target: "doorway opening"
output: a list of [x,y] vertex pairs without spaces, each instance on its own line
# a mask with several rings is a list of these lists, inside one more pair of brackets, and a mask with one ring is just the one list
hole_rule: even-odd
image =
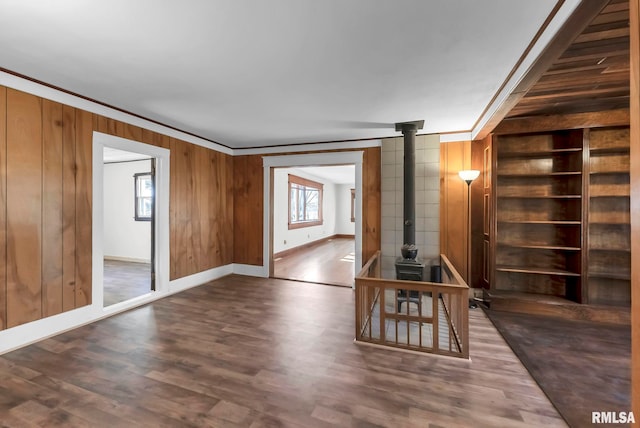
[[154,245],[155,167],[156,159],[145,154],[121,150],[110,147],[103,147],[103,158],[104,229],[103,250],[104,271],[103,284],[103,306],[106,307],[145,295],[155,290],[154,276]]
[[355,276],[355,164],[345,165],[303,167],[274,168],[273,179],[273,277],[332,285],[351,287]]
[[94,131],[93,136],[93,173],[92,264],[92,304],[108,313],[118,312],[152,300],[169,292],[169,202],[170,150],[163,148]]
[[[263,158],[264,174],[264,200],[263,243],[264,276],[275,277],[276,260],[281,255],[282,251],[290,250],[291,254],[301,253],[302,248],[295,249],[290,248],[283,250],[285,238],[280,236],[276,238],[276,222],[284,220],[285,224],[297,221],[314,221],[313,215],[307,217],[302,209],[294,205],[297,213],[292,218],[291,201],[291,190],[287,187],[283,202],[276,202],[274,183],[280,169],[293,168],[304,172],[306,167],[324,167],[349,166],[354,181],[347,184],[349,191],[349,221],[353,220],[353,249],[340,256],[339,262],[349,266],[349,279],[347,283],[335,284],[340,285],[354,286],[354,276],[362,265],[362,173],[363,151],[352,151],[278,156],[267,156]],[[329,271],[331,268],[322,256],[317,256],[315,267],[302,267],[301,271],[306,272],[305,278],[298,278],[304,281],[312,281],[309,274],[313,270]],[[301,199],[300,192],[306,197],[307,190],[313,191],[313,183],[302,182],[297,184],[302,188],[296,196]],[[317,236],[311,234],[312,229],[306,229],[302,225],[302,239],[311,243]],[[332,245],[338,243],[340,236],[333,231],[334,235],[329,235],[326,240],[337,240],[328,243]],[[284,215],[279,214],[279,220],[275,218],[276,212],[276,204],[280,213],[284,207]],[[288,184],[288,173],[284,172],[286,179]],[[332,233],[327,227],[325,234]],[[331,281],[317,281],[325,283],[331,283]],[[279,239],[277,246],[274,239]]]

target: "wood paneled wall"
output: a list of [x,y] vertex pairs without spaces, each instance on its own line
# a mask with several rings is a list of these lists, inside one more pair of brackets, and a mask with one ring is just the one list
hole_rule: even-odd
[[0,330],[71,310],[91,303],[92,289],[92,138],[93,130],[166,148],[171,150],[170,199],[170,278],[175,279],[231,263],[233,259],[233,160],[231,156],[118,121],[12,89],[0,86]]
[[489,289],[490,285],[492,268],[491,263],[492,246],[491,237],[491,230],[493,223],[491,222],[492,208],[491,194],[492,190],[492,134],[481,140],[476,140],[471,143],[471,160],[472,168],[482,172],[476,185],[472,187],[471,207],[472,217],[472,236],[471,240],[472,250],[472,286]]
[[91,200],[92,196],[91,153],[92,114],[8,88],[0,87],[0,210],[0,265],[0,328],[8,328],[83,306],[91,302]]
[[171,137],[112,119],[96,115],[95,120],[96,131],[168,149],[171,151],[170,180],[170,279],[173,280],[220,266],[232,263],[233,255],[233,218],[234,214],[233,193],[233,157]]
[[631,231],[632,277],[631,281],[632,295],[632,379],[632,407],[636,420],[635,426],[640,426],[640,0],[630,0],[630,37],[631,41],[630,56],[630,126],[631,192]]
[[[262,266],[263,262],[262,246],[263,224],[263,155],[234,156],[234,252],[234,263]],[[363,263],[367,260],[381,247],[381,186],[380,182],[381,160],[381,151],[379,147],[363,148],[363,215],[362,221],[363,229]]]
[[440,252],[446,256],[467,281],[467,234],[468,224],[467,201],[467,185],[458,175],[458,171],[471,168],[471,141],[455,142],[442,143],[440,147],[440,180],[441,188],[440,193],[441,197],[440,210]]
[[6,103],[7,89],[0,85],[0,330],[6,329],[7,297],[7,292],[6,276],[7,272],[6,255],[6,208],[6,170]]
[[171,279],[179,278],[197,272],[232,263],[233,255],[233,160],[230,156],[172,138],[171,143],[172,209],[170,222],[171,246],[170,250],[171,270]]
[[261,155],[248,155],[244,156],[235,156],[233,160],[234,180],[234,216],[233,259],[234,263],[263,266],[263,188],[264,184],[263,175],[263,163]]
[[377,147],[364,149],[362,172],[362,192],[363,196],[362,207],[362,225],[363,229],[362,244],[362,263],[366,263],[376,252],[381,249],[381,183],[381,148]]

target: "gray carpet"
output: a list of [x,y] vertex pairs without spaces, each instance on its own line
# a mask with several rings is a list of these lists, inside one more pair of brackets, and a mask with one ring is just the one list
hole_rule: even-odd
[[591,411],[629,412],[631,404],[631,383],[630,379],[631,337],[630,326],[625,326],[566,320],[551,317],[486,310],[487,315],[560,413],[571,427],[591,426]]

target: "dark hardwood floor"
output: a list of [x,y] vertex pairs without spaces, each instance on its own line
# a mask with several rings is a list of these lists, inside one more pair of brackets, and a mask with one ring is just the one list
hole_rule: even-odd
[[149,293],[151,290],[151,265],[148,263],[140,263],[106,259],[104,261],[104,277],[103,281],[104,285],[103,304],[106,307],[121,302]]
[[309,248],[304,248],[283,257],[274,259],[274,277],[277,278],[351,287],[353,283],[355,274],[354,270],[355,240],[351,238],[334,238]]
[[631,410],[631,372],[631,335],[630,326],[570,320],[546,316],[505,312],[489,310],[487,314],[541,387],[571,426],[580,427],[591,425],[591,411],[602,411],[627,412]]
[[565,426],[559,415],[481,310],[470,311],[471,361],[376,348],[354,343],[354,294],[351,289],[233,275],[206,284],[0,356],[0,425],[7,427],[76,426],[85,427],[186,426],[209,427],[374,427],[516,427]]

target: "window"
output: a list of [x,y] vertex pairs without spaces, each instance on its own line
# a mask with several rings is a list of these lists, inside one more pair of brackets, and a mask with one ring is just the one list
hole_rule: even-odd
[[319,183],[299,177],[293,175],[289,175],[289,229],[301,228],[323,224],[322,211],[323,184]]
[[152,216],[153,198],[153,185],[151,173],[140,173],[134,174],[135,194],[135,221],[150,221]]
[[350,189],[351,197],[351,216],[350,218],[351,222],[355,222],[355,189]]

